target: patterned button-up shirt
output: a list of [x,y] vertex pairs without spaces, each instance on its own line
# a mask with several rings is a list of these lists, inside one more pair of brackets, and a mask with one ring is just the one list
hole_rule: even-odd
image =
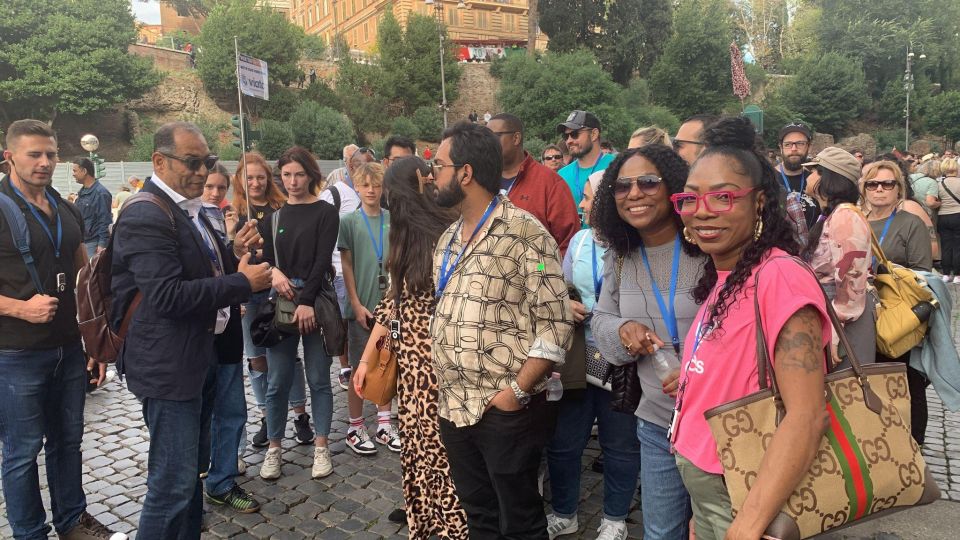
[[[573,321],[568,306],[568,292],[562,273],[557,243],[534,216],[515,207],[507,198],[499,196],[499,202],[490,219],[464,253],[439,299],[431,326],[434,360],[440,380],[440,416],[461,427],[477,424],[489,401],[513,380],[528,357],[540,358],[561,364],[572,339]],[[462,219],[450,227],[440,238],[434,256],[434,276],[437,283],[444,254],[449,245],[451,265],[463,246]],[[534,391],[542,390],[543,382]]]

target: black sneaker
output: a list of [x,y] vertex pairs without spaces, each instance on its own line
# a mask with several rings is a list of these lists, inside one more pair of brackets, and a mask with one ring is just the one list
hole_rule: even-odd
[[229,491],[222,495],[216,496],[206,493],[207,500],[215,504],[228,506],[241,513],[251,513],[259,511],[260,507],[260,503],[255,499],[251,495],[238,485],[235,484]]
[[405,508],[399,508],[392,511],[388,516],[388,520],[393,523],[402,524],[407,524]]
[[252,445],[255,447],[266,447],[268,444],[267,426],[265,418],[261,418],[261,424],[260,428],[257,433],[253,436],[252,441]]
[[299,414],[294,421],[295,438],[300,445],[312,444],[314,441],[314,432],[310,426],[310,417],[308,413]]

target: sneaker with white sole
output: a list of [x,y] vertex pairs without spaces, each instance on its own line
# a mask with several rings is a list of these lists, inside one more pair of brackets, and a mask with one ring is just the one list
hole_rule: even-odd
[[376,441],[381,444],[385,445],[390,450],[397,453],[401,452],[401,443],[399,435],[394,425],[388,424],[379,428],[376,435]]
[[310,415],[306,413],[301,413],[295,418],[294,423],[295,439],[300,445],[311,444],[314,442],[314,432],[310,426]]
[[960,275],[953,277],[952,283],[956,284],[960,283]]
[[602,518],[600,527],[598,529],[598,533],[597,540],[625,540],[627,537],[627,527],[625,521],[612,521]]
[[313,479],[321,478],[329,475],[333,472],[333,468],[330,451],[327,447],[321,447],[315,447],[314,458],[311,474]]
[[260,469],[260,477],[266,480],[273,480],[277,479],[281,476],[282,456],[282,450],[279,446],[274,448],[270,448],[266,451],[263,462]]
[[359,428],[348,431],[348,435],[345,441],[346,445],[355,453],[359,455],[372,455],[377,453],[377,449],[370,437],[365,426],[360,426]]
[[547,515],[547,530],[549,538],[551,540],[555,539],[556,537],[576,533],[579,529],[578,517],[575,515],[570,518],[562,518],[552,514]]

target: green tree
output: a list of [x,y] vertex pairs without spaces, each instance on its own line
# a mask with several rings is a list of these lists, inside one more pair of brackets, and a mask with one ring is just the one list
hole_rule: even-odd
[[159,83],[160,77],[152,68],[149,60],[128,54],[128,46],[136,41],[136,30],[129,0],[74,0],[67,2],[52,0],[5,0],[0,18],[0,115],[5,124],[20,118],[31,117],[54,121],[60,113],[87,114],[139,97]]
[[428,106],[423,106],[416,109],[413,115],[412,119],[419,132],[420,139],[432,142],[439,142],[439,137],[443,130],[443,115],[439,108]]
[[269,160],[274,160],[279,158],[283,152],[294,145],[294,135],[288,123],[268,119],[260,120],[259,127],[261,134],[261,139],[257,145],[257,150]]
[[342,105],[342,109],[352,122],[356,130],[355,137],[358,142],[366,142],[366,133],[371,132],[383,133],[389,128],[391,113],[388,108],[389,98],[384,92],[384,70],[378,65],[358,63],[347,56],[340,60],[337,76],[336,95]]
[[817,58],[810,58],[802,64],[795,77],[785,84],[780,92],[785,106],[792,111],[802,111],[820,131],[838,136],[844,133],[847,123],[860,115],[869,103],[862,65],[859,61],[836,53],[828,53]]
[[940,94],[929,99],[926,105],[926,125],[928,129],[944,136],[952,143],[960,139],[960,91],[948,91]]
[[305,36],[302,29],[288,21],[284,15],[268,7],[258,7],[257,0],[224,0],[213,9],[203,25],[199,39],[200,48],[197,57],[197,71],[207,91],[215,96],[225,96],[236,93],[236,77],[234,36],[239,36],[239,49],[241,53],[268,62],[270,82],[288,85],[297,78],[300,72],[298,64],[303,52]]
[[342,106],[340,99],[336,93],[331,87],[328,82],[322,79],[318,79],[313,83],[308,85],[306,89],[300,95],[305,99],[310,100],[327,107],[340,110]]
[[652,69],[649,77],[650,87],[657,101],[679,116],[684,117],[699,113],[719,113],[733,101],[729,55],[729,45],[732,40],[732,31],[729,23],[730,13],[728,5],[724,0],[688,0],[681,3],[674,13],[674,26],[677,30],[666,44],[663,53]]
[[323,59],[327,54],[327,47],[321,36],[314,34],[306,34],[304,41],[304,56],[309,59],[314,60]]
[[582,47],[594,50],[600,62],[617,83],[626,84],[636,70],[645,77],[663,50],[663,45],[671,35],[672,3],[668,0],[615,0],[607,2],[599,0],[541,0],[539,6],[539,27],[549,36],[548,49],[555,52],[570,52]]
[[289,124],[295,143],[311,150],[320,159],[340,159],[342,148],[354,141],[354,129],[349,119],[337,111],[306,100],[293,114],[290,119]]
[[539,58],[532,58],[525,55],[511,56],[504,60],[499,69],[501,85],[497,98],[503,110],[524,119],[527,137],[551,141],[558,140],[556,126],[566,118],[570,111],[577,109],[589,110],[598,116],[603,126],[603,137],[622,147],[627,141],[632,130],[632,122],[624,108],[622,97],[623,91],[602,68],[591,53],[582,50],[572,53],[548,53]]
[[415,141],[420,138],[420,130],[411,118],[401,117],[397,117],[392,122],[390,131],[392,135],[396,135],[403,136]]
[[270,85],[270,100],[266,101],[255,99],[249,101],[260,118],[270,119],[282,122],[286,122],[301,103],[303,94],[295,92],[285,87],[276,85]]

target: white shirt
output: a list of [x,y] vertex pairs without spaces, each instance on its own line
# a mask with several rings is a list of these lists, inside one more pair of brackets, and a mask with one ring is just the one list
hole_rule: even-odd
[[[329,188],[339,191],[341,204],[339,210],[339,217],[342,219],[345,215],[353,213],[361,204],[359,196],[353,187],[348,175],[346,178]],[[336,270],[338,276],[342,276],[342,266],[341,255],[338,249],[334,248],[332,255],[332,263]],[[324,189],[320,196],[320,199],[334,205],[333,196],[328,190]]]
[[[218,244],[214,239],[215,231],[205,229],[199,216],[203,203],[200,197],[188,199],[165,184],[157,174],[153,172],[151,179],[161,190],[171,198],[178,207],[187,212],[208,248],[213,250],[217,258],[217,263],[213,264],[215,276],[223,275],[223,256]],[[215,330],[215,334],[221,334],[225,330],[230,317],[230,307],[218,308]]]

